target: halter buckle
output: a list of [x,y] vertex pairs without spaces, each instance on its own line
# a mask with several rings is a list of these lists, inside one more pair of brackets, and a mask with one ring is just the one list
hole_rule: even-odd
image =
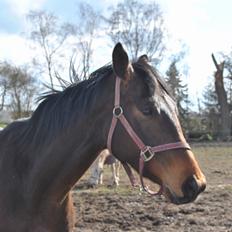
[[150,146],[146,146],[142,151],[141,149],[140,156],[144,157],[143,158],[144,162],[147,162],[153,158],[155,154],[155,152],[153,152]]
[[115,118],[119,118],[123,113],[123,110],[121,106],[115,106],[113,110],[113,114]]

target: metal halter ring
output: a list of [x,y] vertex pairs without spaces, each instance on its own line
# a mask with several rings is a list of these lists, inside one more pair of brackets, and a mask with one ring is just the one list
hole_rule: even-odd
[[123,110],[121,106],[115,106],[113,110],[113,113],[114,117],[118,118],[123,114]]
[[155,152],[152,151],[150,146],[146,146],[142,151],[141,149],[140,156],[144,157],[143,158],[144,162],[146,162],[150,160],[154,157],[155,153]]

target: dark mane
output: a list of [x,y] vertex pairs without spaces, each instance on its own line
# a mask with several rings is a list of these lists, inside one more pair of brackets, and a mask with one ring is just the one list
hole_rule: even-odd
[[[28,124],[22,132],[21,140],[22,146],[29,138],[31,143],[42,144],[49,143],[49,138],[53,138],[54,134],[58,134],[60,130],[68,130],[69,125],[71,125],[72,120],[76,120],[80,115],[85,113],[90,110],[93,105],[94,107],[94,103],[95,102],[91,101],[93,95],[96,90],[95,86],[105,77],[112,73],[112,65],[106,65],[95,71],[91,74],[89,79],[83,81],[76,84],[71,85],[62,91],[58,91],[44,95],[40,97],[41,102],[37,108],[34,112],[31,118],[24,123]],[[43,141],[46,136],[47,141]]]
[[[109,76],[113,71],[112,65],[108,64],[98,69],[92,73],[90,74],[89,79],[71,85],[64,90],[62,91],[57,91],[50,93],[42,95],[38,100],[42,101],[37,109],[33,114],[33,118],[36,117],[37,111],[41,111],[43,107],[44,107],[51,104],[54,108],[57,103],[71,97],[72,98],[76,100],[86,94],[86,90],[90,89],[93,86],[106,76]],[[171,92],[168,85],[156,69],[149,65],[147,66],[142,65],[138,63],[133,63],[133,67],[136,69],[141,71],[141,70],[147,74],[151,71],[160,85],[167,94],[171,96]],[[146,78],[149,75],[145,75],[145,82],[146,80],[147,85],[151,87],[152,89],[154,84],[151,78]]]
[[43,94],[39,97],[38,101],[46,101],[46,99],[50,98],[58,94],[67,93],[74,91],[75,91],[77,95],[81,92],[75,90],[79,89],[78,90],[85,88],[87,88],[99,81],[106,76],[110,75],[111,72],[112,74],[112,65],[110,64],[108,65],[102,66],[102,67],[96,70],[92,73],[90,74],[89,78],[80,82],[72,84],[65,89],[60,91],[59,90],[55,90],[51,92],[46,92],[48,93]]

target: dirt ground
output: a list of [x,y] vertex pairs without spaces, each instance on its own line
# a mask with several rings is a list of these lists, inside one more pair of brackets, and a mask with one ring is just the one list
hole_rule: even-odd
[[[73,192],[74,202],[75,202],[77,222],[75,232],[117,232],[126,231],[137,232],[160,231],[180,232],[195,231],[193,232],[203,231],[232,232],[232,148],[231,144],[223,144],[217,145],[214,144],[206,146],[193,146],[194,151],[202,169],[206,176],[208,185],[206,189],[195,202],[187,205],[177,206],[166,202],[163,197],[152,197],[131,188],[126,175],[121,169],[121,185],[117,188],[103,186],[96,189],[86,189],[84,186],[88,173],[78,182]],[[108,170],[106,170],[105,184],[109,184]]]

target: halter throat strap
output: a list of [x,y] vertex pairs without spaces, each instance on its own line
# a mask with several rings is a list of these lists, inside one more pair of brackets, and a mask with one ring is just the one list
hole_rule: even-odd
[[[140,152],[139,169],[140,181],[143,189],[147,192],[152,195],[160,195],[160,191],[158,192],[153,192],[146,187],[144,185],[143,179],[143,175],[144,163],[150,161],[155,155],[155,153],[169,150],[178,149],[183,148],[181,149],[186,149],[190,150],[191,149],[188,143],[184,141],[185,142],[179,141],[177,142],[164,144],[156,146],[151,146],[145,145],[145,144],[136,133],[133,129],[130,124],[125,117],[123,113],[123,109],[121,105],[120,104],[120,90],[121,78],[120,78],[116,76],[115,89],[115,97],[114,102],[113,115],[110,128],[109,131],[107,141],[107,147],[110,151],[112,154],[112,140],[115,129],[118,121],[120,121],[126,131],[137,146],[139,148]],[[135,186],[135,178],[134,178],[131,170],[127,162],[123,163],[124,168],[128,175],[132,185]]]

